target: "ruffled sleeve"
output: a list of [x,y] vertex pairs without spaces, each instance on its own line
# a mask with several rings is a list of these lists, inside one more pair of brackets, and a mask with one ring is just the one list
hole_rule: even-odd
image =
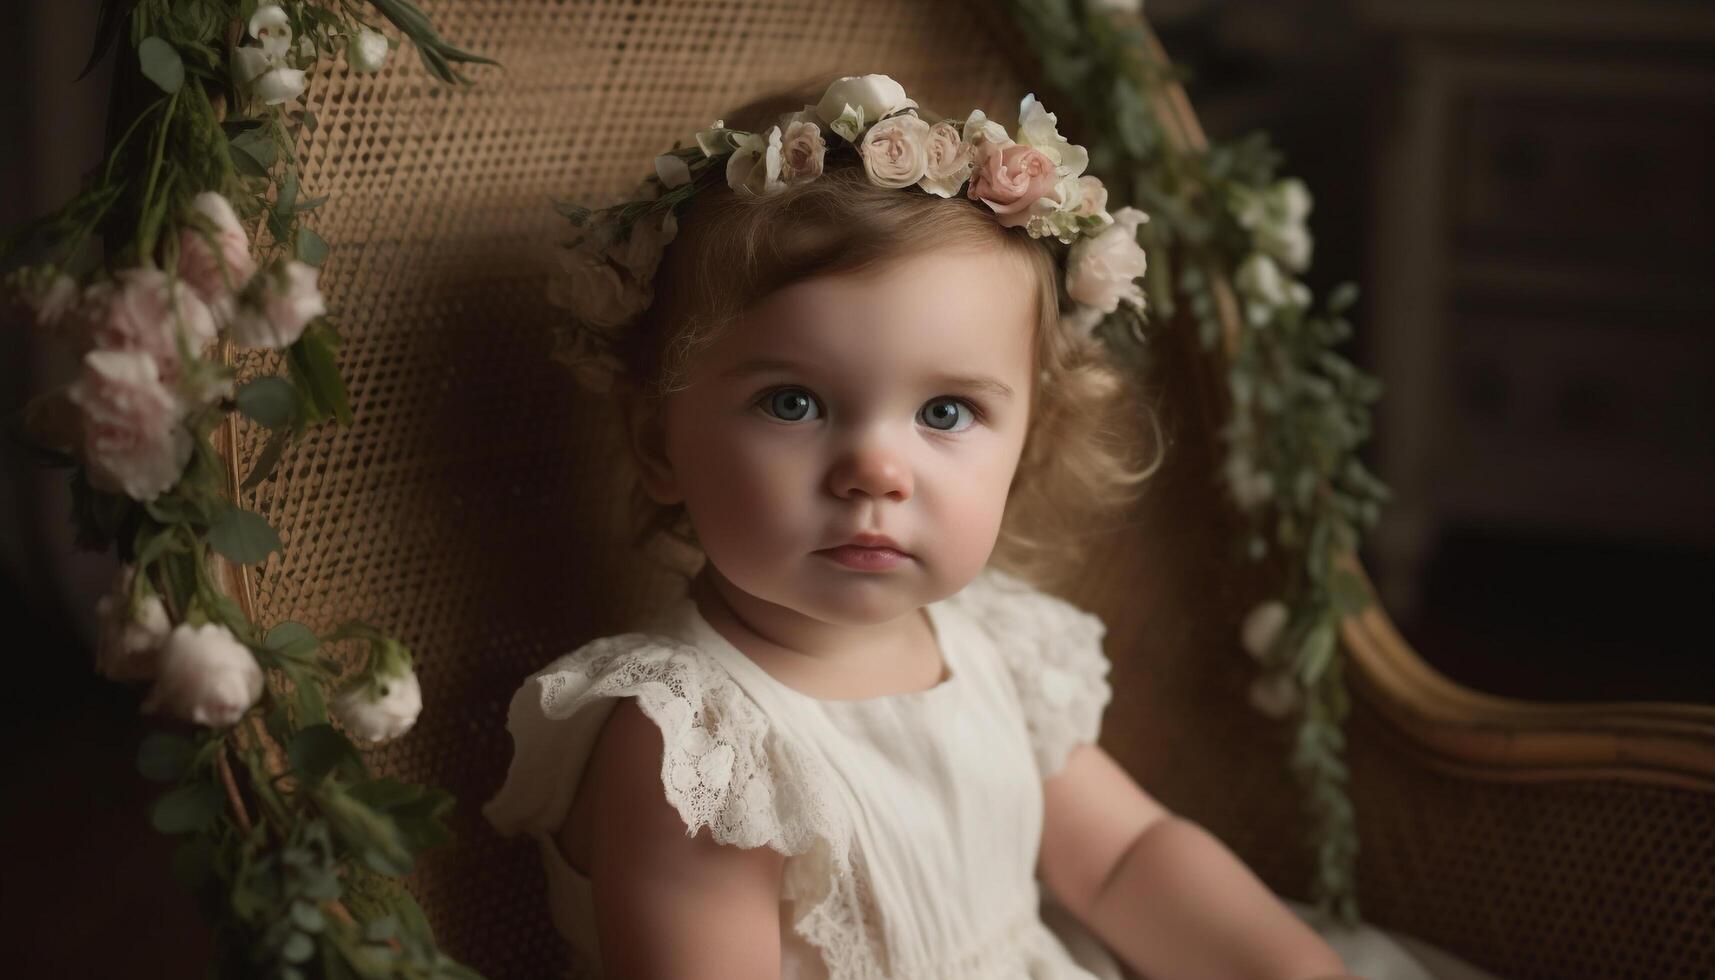
[[1102,714],[1112,695],[1107,678],[1111,666],[1101,646],[1107,630],[1102,620],[1062,599],[1039,590],[1018,577],[992,567],[985,570],[959,594],[959,602],[988,635],[999,652],[1018,695],[1040,773],[1045,780],[1058,773],[1076,745],[1096,743]]
[[797,755],[781,744],[763,712],[707,654],[672,638],[647,633],[629,633],[593,640],[528,678],[511,700],[507,722],[515,750],[502,788],[483,808],[484,817],[505,837],[527,832],[544,840],[562,826],[602,725],[618,698],[631,697],[662,732],[661,782],[665,796],[683,819],[688,836],[707,826],[716,842],[748,848],[766,845],[789,856],[804,853],[828,833],[822,801],[808,798]]

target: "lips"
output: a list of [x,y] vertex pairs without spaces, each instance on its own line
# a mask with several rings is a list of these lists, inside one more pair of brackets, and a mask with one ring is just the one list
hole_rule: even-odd
[[885,548],[896,552],[907,557],[912,555],[892,539],[884,535],[865,533],[855,535],[842,545],[835,547],[846,547],[880,549]]

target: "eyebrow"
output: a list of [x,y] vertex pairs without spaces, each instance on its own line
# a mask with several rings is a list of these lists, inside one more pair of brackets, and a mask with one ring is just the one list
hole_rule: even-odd
[[[1012,388],[996,378],[984,375],[970,375],[941,372],[932,376],[931,381],[968,391],[986,392],[998,397],[1011,398],[1014,393]],[[806,366],[792,360],[775,357],[761,356],[744,360],[720,373],[721,378],[740,377],[774,370],[807,371]]]

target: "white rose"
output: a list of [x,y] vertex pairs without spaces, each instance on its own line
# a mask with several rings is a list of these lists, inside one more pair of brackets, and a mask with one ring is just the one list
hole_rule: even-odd
[[691,176],[688,166],[684,159],[674,154],[663,154],[655,157],[654,166],[657,177],[663,186],[669,189],[676,188],[690,182]]
[[181,408],[177,398],[161,383],[155,363],[145,352],[118,350],[94,350],[85,355],[81,376],[68,388],[68,398],[81,409],[83,459],[91,485],[102,490],[123,493],[138,501],[150,501],[177,483],[193,450],[191,434],[180,424]]
[[988,118],[982,110],[974,109],[962,128],[962,135],[965,142],[974,146],[982,142],[991,142],[1004,145],[1014,142],[1002,125]]
[[1270,600],[1259,604],[1248,613],[1242,624],[1240,633],[1242,645],[1247,652],[1260,661],[1268,657],[1289,621],[1289,611],[1282,601]]
[[625,268],[641,283],[647,283],[651,281],[659,265],[665,247],[676,237],[677,223],[675,214],[669,209],[662,213],[658,222],[652,223],[640,220],[632,225],[629,239],[615,247],[611,253],[615,261]]
[[281,67],[268,70],[255,82],[255,91],[265,104],[274,105],[295,99],[302,95],[306,86],[304,70]]
[[726,173],[729,186],[737,193],[745,195],[766,195],[780,192],[786,186],[781,177],[782,134],[779,126],[773,126],[765,134],[747,134],[734,137],[736,148],[728,159]]
[[885,188],[906,188],[924,179],[928,162],[929,125],[915,115],[906,114],[884,120],[871,127],[861,140],[860,149],[866,173],[871,183]]
[[1234,499],[1240,508],[1247,511],[1252,510],[1266,503],[1273,496],[1274,486],[1272,475],[1256,470],[1247,456],[1234,455],[1229,457],[1224,466],[1226,479]]
[[96,649],[96,669],[103,676],[115,681],[126,682],[148,680],[157,674],[162,646],[171,629],[171,623],[162,600],[154,594],[145,595],[132,604],[135,581],[135,566],[124,565],[111,593],[101,597],[97,602],[98,630]]
[[174,717],[214,728],[234,725],[260,697],[264,687],[264,676],[251,651],[238,641],[226,627],[209,622],[195,627],[185,623],[172,630],[164,644],[157,679],[141,709],[150,715],[164,710]]
[[646,288],[628,283],[605,257],[586,244],[562,250],[559,257],[562,274],[550,280],[548,291],[550,302],[569,311],[580,321],[599,328],[616,327],[629,321],[647,307],[651,296]]
[[1310,266],[1313,247],[1312,238],[1303,224],[1266,227],[1258,230],[1254,236],[1256,246],[1292,270],[1303,271]]
[[829,86],[815,107],[816,115],[822,123],[842,135],[849,141],[855,141],[855,133],[850,135],[833,126],[835,122],[853,112],[857,114],[859,128],[898,110],[917,107],[917,103],[908,97],[900,84],[888,76],[880,74],[870,74],[862,76],[848,76],[838,79]]
[[1113,215],[1114,223],[1098,234],[1079,239],[1068,256],[1067,290],[1073,300],[1106,313],[1113,313],[1123,301],[1141,310],[1146,302],[1141,285],[1134,281],[1147,271],[1147,256],[1135,237],[1138,226],[1149,219],[1144,212],[1128,207]]
[[1037,149],[1055,163],[1062,177],[1081,175],[1088,163],[1088,153],[1082,146],[1072,144],[1057,132],[1057,116],[1046,111],[1034,98],[1034,94],[1028,94],[1021,100],[1017,141]]
[[958,126],[944,119],[930,126],[926,142],[926,173],[918,185],[926,191],[941,197],[952,197],[959,192],[972,171],[972,154],[970,145],[965,143]]
[[270,267],[258,277],[259,281],[244,297],[230,323],[231,338],[239,346],[253,348],[284,349],[297,341],[310,320],[326,312],[325,302],[317,286],[319,269],[297,260],[289,260]]
[[357,34],[351,36],[348,43],[347,60],[352,69],[359,73],[376,73],[383,67],[389,52],[388,40],[386,36],[367,27],[362,27]]
[[269,57],[276,59],[283,58],[289,49],[292,35],[288,15],[281,6],[274,4],[258,6],[248,23],[248,34],[261,42],[261,51]]
[[1255,709],[1271,719],[1284,720],[1300,706],[1301,698],[1296,681],[1290,673],[1271,673],[1261,674],[1253,680],[1248,690],[1248,700]]
[[420,713],[422,705],[420,682],[414,671],[406,668],[402,674],[391,674],[374,678],[381,696],[371,697],[375,693],[367,684],[334,698],[334,713],[343,726],[354,735],[372,742],[402,735],[411,728]]

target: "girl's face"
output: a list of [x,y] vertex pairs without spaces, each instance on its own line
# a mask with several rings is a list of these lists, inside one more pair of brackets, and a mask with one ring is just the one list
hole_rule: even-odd
[[[710,562],[730,583],[749,595],[829,624],[862,625],[886,622],[961,590],[985,565],[993,549],[1026,434],[1034,383],[1035,275],[1023,260],[997,249],[942,251],[910,257],[877,271],[805,280],[769,296],[700,356],[687,387],[669,397],[660,422],[661,457],[644,463],[645,489],[660,503],[683,501]],[[886,535],[911,557],[883,571],[855,570],[824,553],[861,533]]]

